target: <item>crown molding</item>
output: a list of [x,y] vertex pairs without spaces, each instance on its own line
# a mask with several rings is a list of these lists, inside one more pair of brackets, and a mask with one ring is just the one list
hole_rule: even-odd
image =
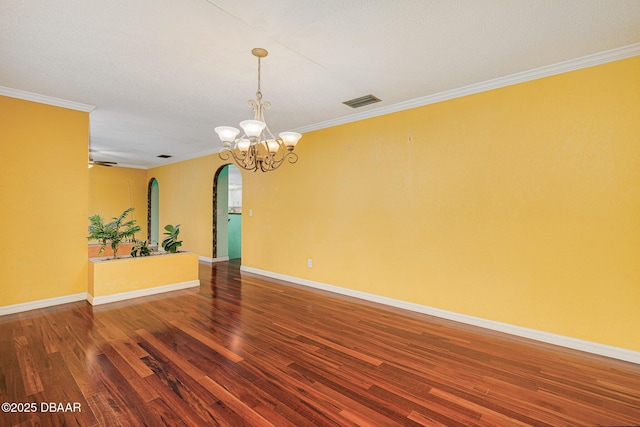
[[0,86],[0,95],[24,100],[70,109],[91,113],[95,108],[95,106],[57,98],[21,90]]
[[[413,99],[387,106],[372,109],[358,113],[292,129],[292,131],[303,133],[340,125],[410,109],[496,89],[533,80],[599,65],[640,55],[640,43],[633,44],[534,69],[442,92]],[[71,109],[86,112],[94,111],[95,106],[42,95],[36,93],[0,86],[0,95]],[[121,164],[117,166],[141,169],[150,169],[218,153],[221,147],[217,147],[195,153],[182,156],[176,156],[169,161],[143,166],[137,165]]]
[[628,58],[640,55],[640,42],[630,45],[601,52],[514,74],[430,95],[391,105],[372,109],[358,113],[329,120],[293,129],[293,131],[301,133],[313,131],[401,111],[462,97],[525,82],[594,66]]
[[[388,106],[376,108],[346,116],[292,129],[293,132],[303,133],[327,128],[406,110],[504,87],[542,78],[586,68],[620,60],[640,55],[640,42],[625,46],[597,53],[518,73],[426,96],[413,99]],[[174,157],[169,161],[158,164],[148,165],[147,169],[165,166],[183,161],[219,153],[222,147],[217,147],[195,153]]]

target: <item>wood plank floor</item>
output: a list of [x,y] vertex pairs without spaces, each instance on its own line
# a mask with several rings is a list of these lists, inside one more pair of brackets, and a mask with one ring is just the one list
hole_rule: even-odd
[[640,425],[640,366],[521,339],[448,321],[244,274],[240,275],[238,263],[200,264],[200,288],[94,307],[82,302],[0,317],[0,403],[11,402],[16,412],[0,412],[0,426],[59,425],[102,426],[196,426],[200,425],[257,426],[354,425],[543,426]]

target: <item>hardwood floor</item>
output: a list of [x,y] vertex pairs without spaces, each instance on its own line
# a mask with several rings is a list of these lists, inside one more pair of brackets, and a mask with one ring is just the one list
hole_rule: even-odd
[[84,302],[0,317],[0,403],[9,401],[17,412],[0,412],[0,426],[57,425],[103,426],[195,426],[199,425],[260,426],[350,425],[543,426],[640,425],[640,366],[521,339],[436,318],[239,273],[238,263],[200,264],[200,288],[94,307]]

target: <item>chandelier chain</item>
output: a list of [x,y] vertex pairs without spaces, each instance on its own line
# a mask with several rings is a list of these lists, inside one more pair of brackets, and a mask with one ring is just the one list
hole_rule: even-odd
[[256,95],[259,101],[262,97],[261,88],[261,59],[262,58],[258,57],[258,89]]

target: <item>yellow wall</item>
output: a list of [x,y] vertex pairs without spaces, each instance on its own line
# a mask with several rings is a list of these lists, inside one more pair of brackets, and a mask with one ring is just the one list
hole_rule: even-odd
[[168,224],[181,224],[179,238],[184,241],[181,250],[188,250],[196,252],[201,256],[212,258],[212,231],[213,209],[212,205],[213,181],[217,169],[224,165],[216,154],[189,160],[161,167],[151,169],[147,171],[147,181],[153,177],[157,179],[159,187],[160,215],[160,239],[164,230],[164,226]]
[[95,166],[89,170],[89,215],[98,214],[107,222],[119,215],[127,208],[134,206],[135,210],[127,218],[136,220],[136,224],[141,227],[141,232],[136,235],[136,239],[147,240],[147,195],[148,187],[147,170],[117,167]]
[[0,307],[87,291],[87,215],[88,195],[87,162],[88,113],[0,96],[0,146],[2,150],[0,173],[0,191],[2,203],[0,222],[3,227],[3,250],[0,259]]
[[[640,84],[640,58],[637,57],[402,112],[305,134],[299,145],[300,162],[270,174],[243,174],[243,265],[548,332],[640,351],[640,339],[633,326],[640,323]],[[101,209],[89,196],[87,161],[88,114],[0,96],[0,142],[3,164],[0,170],[1,218],[9,248],[0,259],[0,307],[87,291],[86,235],[88,208]],[[183,248],[211,257],[212,180],[222,162],[214,155],[145,171],[113,170],[121,184],[131,172],[144,198],[135,218],[146,227],[146,186],[150,177],[157,177],[160,189],[160,225],[182,223]],[[92,191],[106,181],[94,167],[91,178]],[[64,250],[56,252],[59,236],[64,236]],[[313,258],[313,268],[307,268],[307,258]]]
[[[254,215],[243,219],[243,265],[575,338],[640,351],[640,267],[640,77],[640,57],[637,57],[306,134],[298,145],[300,163],[244,183],[243,211],[253,209]],[[313,268],[307,268],[307,258],[313,258]]]
[[[640,351],[640,336],[632,331],[640,321],[640,137],[640,58],[637,57],[305,134],[297,148],[301,160],[270,174],[243,173],[243,265],[474,316],[599,343]],[[215,155],[150,170],[147,177],[155,176],[160,181],[161,223],[183,223],[185,248],[211,257],[211,185],[216,169],[222,164]],[[307,268],[307,258],[313,259],[313,268]]]

